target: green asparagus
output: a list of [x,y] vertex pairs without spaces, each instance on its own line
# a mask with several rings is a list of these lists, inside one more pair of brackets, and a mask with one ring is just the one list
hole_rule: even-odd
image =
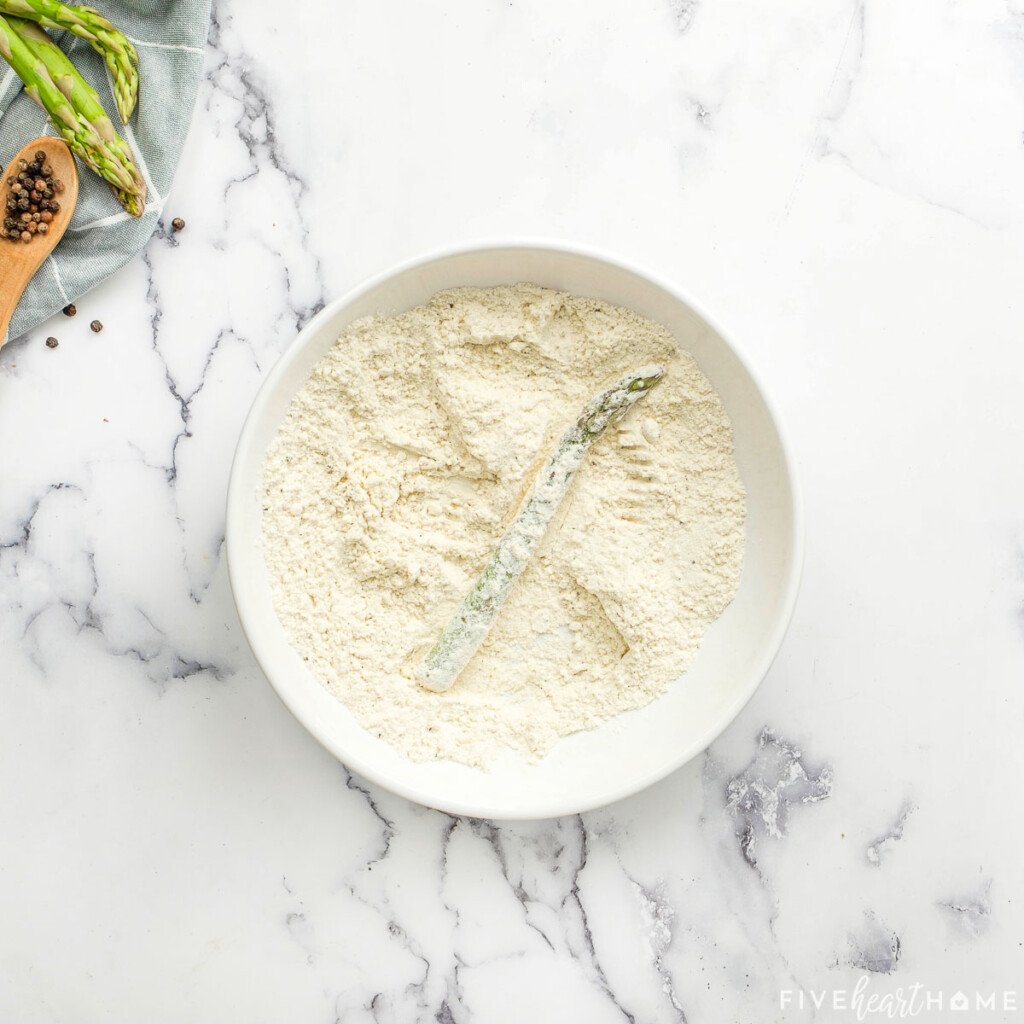
[[539,473],[518,512],[474,586],[419,667],[418,681],[427,688],[439,693],[449,689],[484,641],[514,584],[534,554],[590,447],[608,426],[618,421],[659,382],[665,371],[661,365],[648,365],[628,374],[589,401],[576,421],[565,432]]
[[11,65],[25,83],[27,93],[46,110],[55,127],[77,156],[96,173],[106,180],[126,210],[134,216],[142,216],[145,197],[145,186],[126,143],[118,136],[96,93],[77,71],[66,56],[47,34],[35,24],[20,19],[0,16],[0,53]]
[[137,51],[128,38],[109,21],[90,7],[69,5],[53,0],[0,0],[0,15],[22,18],[39,23],[45,28],[67,31],[87,41],[102,57],[110,73],[116,105],[122,121],[127,124],[136,104],[139,84]]

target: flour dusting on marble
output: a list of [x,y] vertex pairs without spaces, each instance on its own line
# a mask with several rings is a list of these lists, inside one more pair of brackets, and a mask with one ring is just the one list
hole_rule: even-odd
[[670,0],[671,7],[680,33],[684,33],[688,31],[692,25],[699,6],[699,0]]
[[991,897],[992,879],[988,879],[972,894],[940,901],[939,906],[946,911],[950,921],[960,930],[975,939],[986,932],[990,926],[993,906]]
[[737,824],[737,836],[743,856],[753,868],[757,865],[756,847],[760,835],[778,839],[784,835],[788,826],[789,810],[795,805],[818,802],[832,795],[833,771],[831,765],[826,764],[815,773],[807,770],[802,750],[774,733],[767,726],[759,736],[757,753],[748,766],[727,784],[727,807]]
[[873,911],[867,910],[864,914],[864,921],[855,929],[850,931],[847,938],[848,950],[846,961],[851,967],[879,974],[892,974],[896,969],[902,953],[901,940],[895,932],[880,921]]
[[903,837],[907,820],[916,809],[916,805],[908,800],[903,803],[893,825],[868,844],[865,853],[868,863],[877,866],[881,866],[882,860]]

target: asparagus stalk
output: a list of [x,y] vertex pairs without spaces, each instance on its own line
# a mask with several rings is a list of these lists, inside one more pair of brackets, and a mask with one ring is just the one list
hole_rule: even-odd
[[46,28],[67,31],[86,40],[102,57],[110,73],[116,105],[122,120],[126,125],[136,105],[138,90],[138,56],[134,46],[121,31],[91,7],[69,5],[53,0],[0,0],[0,15],[22,18],[36,22]]
[[117,134],[96,93],[47,34],[35,24],[19,19],[0,16],[0,54],[8,61],[25,84],[27,93],[46,110],[54,126],[76,155],[89,167],[108,182],[126,210],[134,216],[142,216],[145,196],[145,185],[136,167],[129,147]]
[[539,473],[518,512],[474,586],[419,667],[418,682],[437,693],[449,689],[486,638],[515,582],[525,569],[565,496],[575,474],[593,443],[609,425],[618,421],[659,382],[665,371],[661,365],[648,365],[626,375],[589,401],[574,424],[567,429]]

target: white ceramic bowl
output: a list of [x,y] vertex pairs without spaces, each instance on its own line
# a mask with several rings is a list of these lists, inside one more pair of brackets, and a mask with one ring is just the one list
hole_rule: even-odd
[[[227,507],[227,554],[231,582],[241,622],[258,661],[283,702],[318,741],[355,772],[407,798],[452,813],[499,818],[541,818],[583,811],[632,794],[660,779],[706,748],[729,724],[753,694],[779,648],[795,602],[802,559],[801,515],[792,465],[776,419],[751,369],[712,320],[677,289],[637,270],[589,252],[543,244],[516,244],[460,249],[418,260],[378,277],[328,305],[302,331],[263,384],[242,431],[232,471]],[[745,559],[738,596],[710,630],[692,667],[666,694],[647,707],[618,717],[596,730],[565,738],[539,764],[514,763],[486,772],[447,762],[413,763],[361,728],[343,705],[319,684],[289,644],[275,613],[260,543],[261,481],[264,454],[292,400],[313,368],[351,321],[372,314],[395,314],[426,301],[435,291],[455,286],[484,286],[527,282],[601,299],[630,308],[666,326],[695,358],[722,398],[734,427],[736,460],[749,497]]]

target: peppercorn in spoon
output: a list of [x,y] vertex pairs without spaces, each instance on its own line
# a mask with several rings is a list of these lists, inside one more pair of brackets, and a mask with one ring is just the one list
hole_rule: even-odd
[[78,177],[74,158],[69,148],[62,140],[52,137],[41,137],[30,142],[19,151],[6,169],[0,185],[2,200],[3,227],[0,231],[0,345],[4,343],[11,318],[28,283],[61,239],[68,225],[78,197]]

